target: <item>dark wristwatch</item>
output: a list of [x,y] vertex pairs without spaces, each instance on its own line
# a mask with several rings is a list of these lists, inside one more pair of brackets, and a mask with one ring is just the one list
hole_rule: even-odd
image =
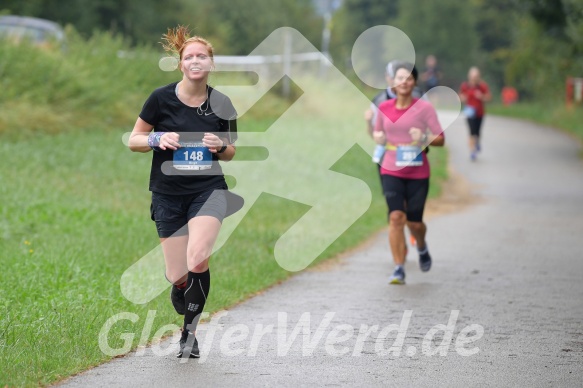
[[223,142],[223,146],[216,152],[218,153],[222,153],[227,149],[228,145]]

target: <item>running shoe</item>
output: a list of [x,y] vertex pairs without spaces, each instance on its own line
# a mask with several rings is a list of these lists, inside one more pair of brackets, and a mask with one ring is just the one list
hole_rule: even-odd
[[177,358],[182,358],[185,353],[189,354],[189,358],[200,358],[200,353],[197,340],[194,335],[188,330],[184,330],[181,337],[180,342],[180,349],[177,355]]
[[432,260],[430,255],[429,254],[428,250],[426,250],[425,253],[420,253],[419,256],[419,262],[420,268],[422,272],[426,272],[430,270],[432,264]]
[[471,161],[476,161],[477,157],[477,153],[476,151],[472,151],[470,157]]
[[395,284],[400,285],[405,284],[405,274],[404,270],[402,266],[397,266],[394,271],[392,275],[390,276],[389,281],[390,284]]
[[175,286],[177,285],[172,285],[171,294],[171,301],[175,309],[178,314],[183,315],[185,314],[185,299],[184,295],[185,293],[185,289],[180,289]]

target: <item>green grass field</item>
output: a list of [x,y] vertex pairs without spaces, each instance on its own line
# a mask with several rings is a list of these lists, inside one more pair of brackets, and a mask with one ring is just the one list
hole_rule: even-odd
[[[123,346],[123,333],[137,333],[132,341],[132,349],[139,344],[141,331],[149,311],[157,311],[151,333],[168,324],[181,324],[165,293],[145,305],[135,305],[124,298],[120,290],[120,277],[129,266],[158,245],[158,239],[149,214],[150,195],[148,188],[150,155],[132,153],[122,143],[122,134],[130,130],[143,101],[153,88],[177,78],[177,73],[169,75],[154,71],[156,58],[127,69],[129,64],[110,55],[91,62],[90,54],[99,48],[101,54],[124,48],[123,42],[98,35],[90,42],[72,41],[67,55],[59,58],[54,53],[39,53],[21,68],[10,59],[29,54],[26,48],[0,46],[0,81],[7,92],[0,98],[0,151],[4,156],[0,174],[0,252],[3,269],[0,273],[0,386],[36,386],[49,384],[109,360],[99,348],[98,335],[105,322],[114,315],[125,312],[137,314],[138,322],[119,321],[109,334],[109,345],[114,348]],[[276,263],[273,251],[277,239],[306,212],[306,205],[263,193],[225,245],[211,260],[212,290],[205,310],[211,313],[237,303],[291,275]],[[369,210],[323,253],[318,260],[324,260],[356,246],[386,224],[386,212],[375,167],[362,149],[356,145],[332,165],[332,170],[363,179],[370,187],[374,198]],[[287,103],[272,95],[239,120],[241,131],[264,131],[287,107]],[[439,195],[439,185],[446,177],[447,150],[434,148],[430,154],[433,172],[431,196]],[[42,84],[46,71],[40,74],[33,69],[43,64],[54,77],[52,87]],[[364,130],[360,113],[354,120],[355,130]],[[108,77],[102,66],[108,66],[115,76]],[[35,101],[35,91],[47,95]],[[316,153],[320,144],[311,145]]]

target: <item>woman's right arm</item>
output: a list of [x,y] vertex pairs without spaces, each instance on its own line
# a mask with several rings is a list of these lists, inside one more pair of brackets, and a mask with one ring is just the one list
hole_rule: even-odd
[[364,116],[365,120],[367,124],[367,129],[368,133],[372,138],[373,136],[374,128],[376,123],[375,118],[377,115],[378,110],[377,106],[373,103],[372,102],[369,108],[369,109],[365,111]]
[[377,109],[376,120],[375,124],[374,125],[374,129],[372,135],[373,139],[377,144],[382,145],[386,144],[386,138],[384,130],[384,120],[383,122],[384,113],[379,109]]
[[[142,119],[138,117],[138,118],[130,136],[128,144],[129,148],[134,152],[139,152],[146,153],[152,149],[148,143],[148,138],[153,128],[153,126]],[[180,146],[179,140],[181,136],[175,132],[164,132],[160,137],[158,147],[162,150],[177,150]]]
[[467,101],[466,87],[464,82],[460,87],[459,93],[458,93],[462,104],[465,104]]
[[131,151],[136,152],[141,152],[145,153],[151,150],[150,146],[148,144],[148,137],[153,127],[142,119],[138,117],[130,136],[129,140],[128,145]]

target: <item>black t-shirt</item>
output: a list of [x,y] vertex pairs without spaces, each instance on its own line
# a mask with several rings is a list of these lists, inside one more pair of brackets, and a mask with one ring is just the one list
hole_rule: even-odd
[[[143,120],[153,126],[155,132],[176,132],[180,134],[180,142],[200,142],[206,132],[214,133],[232,143],[237,139],[236,117],[237,113],[228,97],[209,86],[208,91],[209,98],[199,107],[190,107],[179,100],[176,94],[176,86],[178,81],[155,90],[146,101],[139,116]],[[179,170],[173,167],[173,160],[174,150],[158,151],[153,152],[149,187],[150,191],[168,194],[190,194],[213,188],[226,188],[224,176],[216,154],[212,154],[212,168],[205,170]]]

